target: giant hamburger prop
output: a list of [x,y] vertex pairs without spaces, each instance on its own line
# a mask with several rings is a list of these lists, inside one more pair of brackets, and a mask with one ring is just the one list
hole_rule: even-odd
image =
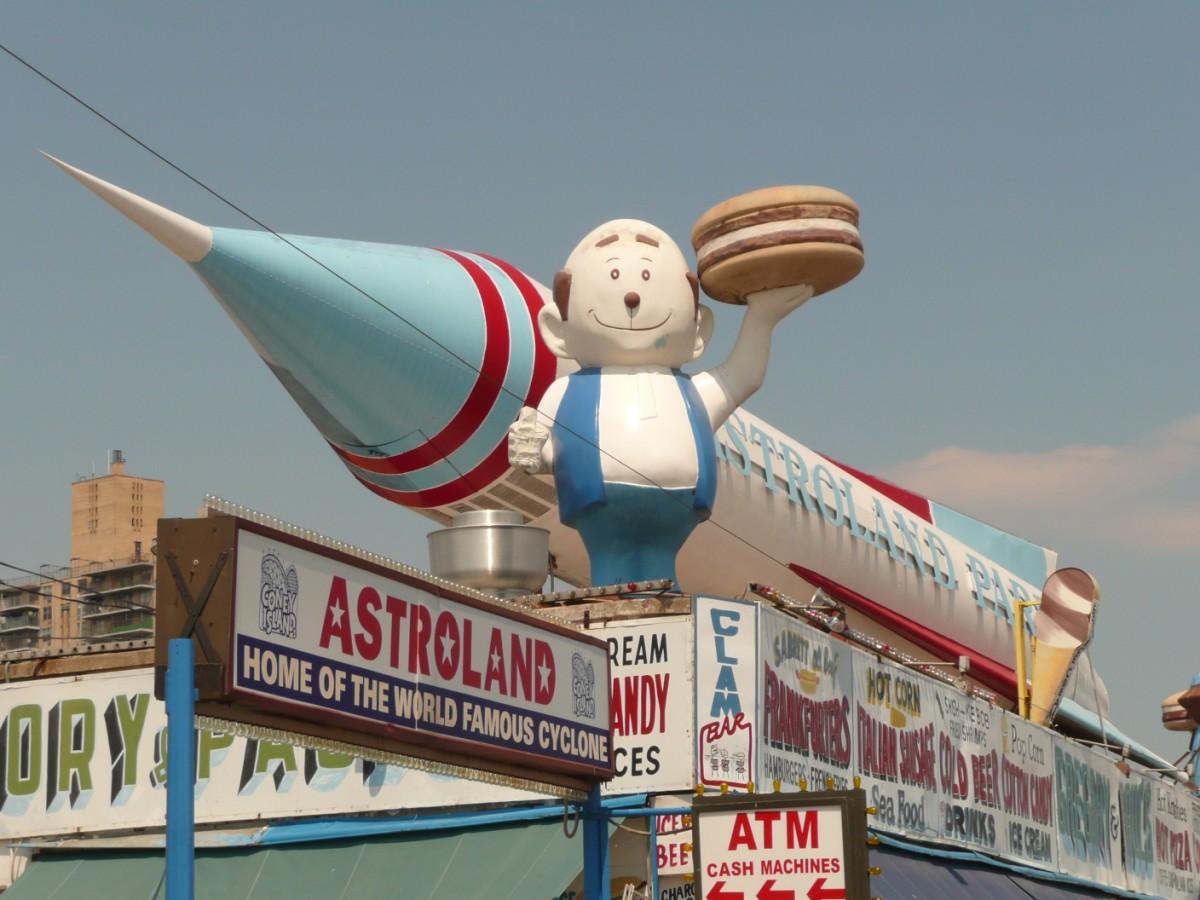
[[697,257],[697,271],[706,293],[714,299],[731,303],[744,303],[747,295],[761,290],[803,284],[813,286],[814,296],[831,290],[853,279],[864,266],[863,248],[858,228],[859,212],[854,200],[839,191],[819,186],[781,186],[757,190],[719,203],[700,217],[693,228],[691,238]]

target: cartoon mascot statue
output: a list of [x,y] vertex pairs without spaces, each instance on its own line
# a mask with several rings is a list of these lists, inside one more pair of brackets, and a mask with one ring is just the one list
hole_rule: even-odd
[[[646,222],[620,218],[597,227],[578,244],[554,279],[552,303],[542,308],[537,321],[543,341],[558,357],[576,360],[581,370],[558,379],[549,387],[536,410],[525,407],[510,430],[509,461],[531,474],[553,472],[562,522],[580,532],[590,559],[592,585],[675,578],[675,558],[690,533],[712,513],[716,485],[714,432],[764,381],[774,326],[813,295],[825,285],[792,266],[765,273],[762,263],[746,265],[746,256],[762,250],[761,239],[740,248],[727,238],[718,247],[733,249],[720,258],[727,273],[730,260],[737,266],[734,289],[705,277],[706,291],[748,306],[730,358],[716,368],[690,376],[680,368],[701,355],[712,333],[713,316],[699,301],[700,284],[677,244],[662,230]],[[707,244],[698,248],[702,274],[709,254]]]

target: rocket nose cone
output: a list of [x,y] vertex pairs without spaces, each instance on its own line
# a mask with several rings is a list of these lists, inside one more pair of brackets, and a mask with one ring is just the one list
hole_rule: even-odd
[[55,165],[126,216],[179,257],[190,263],[196,263],[204,259],[211,249],[213,241],[212,229],[70,165],[43,151],[38,151]]
[[194,268],[293,398],[356,475],[373,490],[406,505],[438,506],[479,490],[497,475],[474,474],[485,464],[507,472],[506,433],[522,405],[535,405],[556,371],[553,356],[535,337],[535,319],[544,301],[537,287],[513,267],[480,255],[424,248],[217,228],[211,253]]

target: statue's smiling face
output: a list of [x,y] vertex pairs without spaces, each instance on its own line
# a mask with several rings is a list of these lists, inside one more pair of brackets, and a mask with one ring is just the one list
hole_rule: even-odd
[[556,283],[557,323],[567,353],[585,367],[612,365],[658,365],[677,367],[694,358],[698,353],[699,311],[687,263],[677,245],[665,233],[650,224],[632,220],[619,220],[600,226],[583,240],[568,259],[560,280],[569,275],[566,285]]

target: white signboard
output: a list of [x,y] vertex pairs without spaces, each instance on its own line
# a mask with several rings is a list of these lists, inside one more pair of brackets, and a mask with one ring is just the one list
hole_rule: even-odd
[[854,655],[855,768],[862,778],[868,804],[879,809],[871,824],[884,829],[932,839],[940,836],[945,808],[940,801],[939,778],[950,781],[966,778],[958,769],[957,757],[948,771],[938,755],[937,713],[933,681],[909,670],[857,651]]
[[499,606],[465,598],[443,596],[352,557],[338,558],[308,550],[282,535],[260,533],[244,524],[238,531],[231,695],[245,702],[301,718],[438,743],[458,751],[571,774],[593,775],[612,770],[608,730],[610,718],[606,647],[563,625],[531,621]]
[[735,790],[747,790],[755,777],[754,750],[757,732],[756,725],[757,603],[696,596],[694,600],[696,675],[696,718],[698,783],[713,787],[726,785]]
[[[1006,838],[1008,818],[1003,809],[1003,768],[1001,710],[990,703],[932,679],[924,679],[924,691],[933,716],[932,741],[927,743],[923,734],[919,744],[921,752],[930,754],[929,763],[936,753],[938,788],[940,792],[940,828],[944,838],[996,853]],[[919,770],[923,773],[926,760],[922,759]]]
[[1003,812],[1008,821],[1000,833],[999,853],[1028,865],[1050,869],[1056,869],[1058,844],[1055,828],[1053,739],[1050,732],[1014,715],[1005,714],[999,718],[1002,735],[1001,766],[998,789]]
[[[696,893],[707,900],[841,900],[849,896],[862,896],[866,881],[865,808],[861,792],[843,792],[840,802],[824,802],[816,797],[793,794],[789,801],[763,800],[717,806],[697,802],[695,812],[697,840]],[[852,793],[857,803],[848,798]]]
[[1054,743],[1054,755],[1057,823],[1059,842],[1059,864],[1061,871],[1102,883],[1124,887],[1126,883],[1121,848],[1121,822],[1119,792],[1122,778],[1112,759],[1098,752],[1060,740]]
[[1200,848],[1200,832],[1196,832],[1193,818],[1194,798],[1185,790],[1161,782],[1155,785],[1153,821],[1156,882],[1152,891],[1172,900],[1193,900],[1200,895],[1200,859],[1196,856]]
[[678,616],[653,620],[615,623],[591,633],[607,641],[611,673],[611,713],[615,777],[603,786],[604,793],[615,794],[691,789],[695,770],[693,732],[694,698],[692,672],[692,617]]
[[838,790],[851,787],[853,755],[852,722],[853,665],[850,647],[779,611],[763,608],[759,614],[759,686],[757,759],[758,781],[768,791],[777,780],[782,790],[797,790],[803,780],[809,788],[823,789],[830,778]]
[[[0,684],[0,840],[164,827],[166,795],[166,718],[164,705],[153,697],[153,669],[145,669]],[[195,812],[198,823],[214,823],[418,809],[470,804],[526,802],[548,799],[529,792],[436,775],[335,753],[199,730],[195,778]]]

